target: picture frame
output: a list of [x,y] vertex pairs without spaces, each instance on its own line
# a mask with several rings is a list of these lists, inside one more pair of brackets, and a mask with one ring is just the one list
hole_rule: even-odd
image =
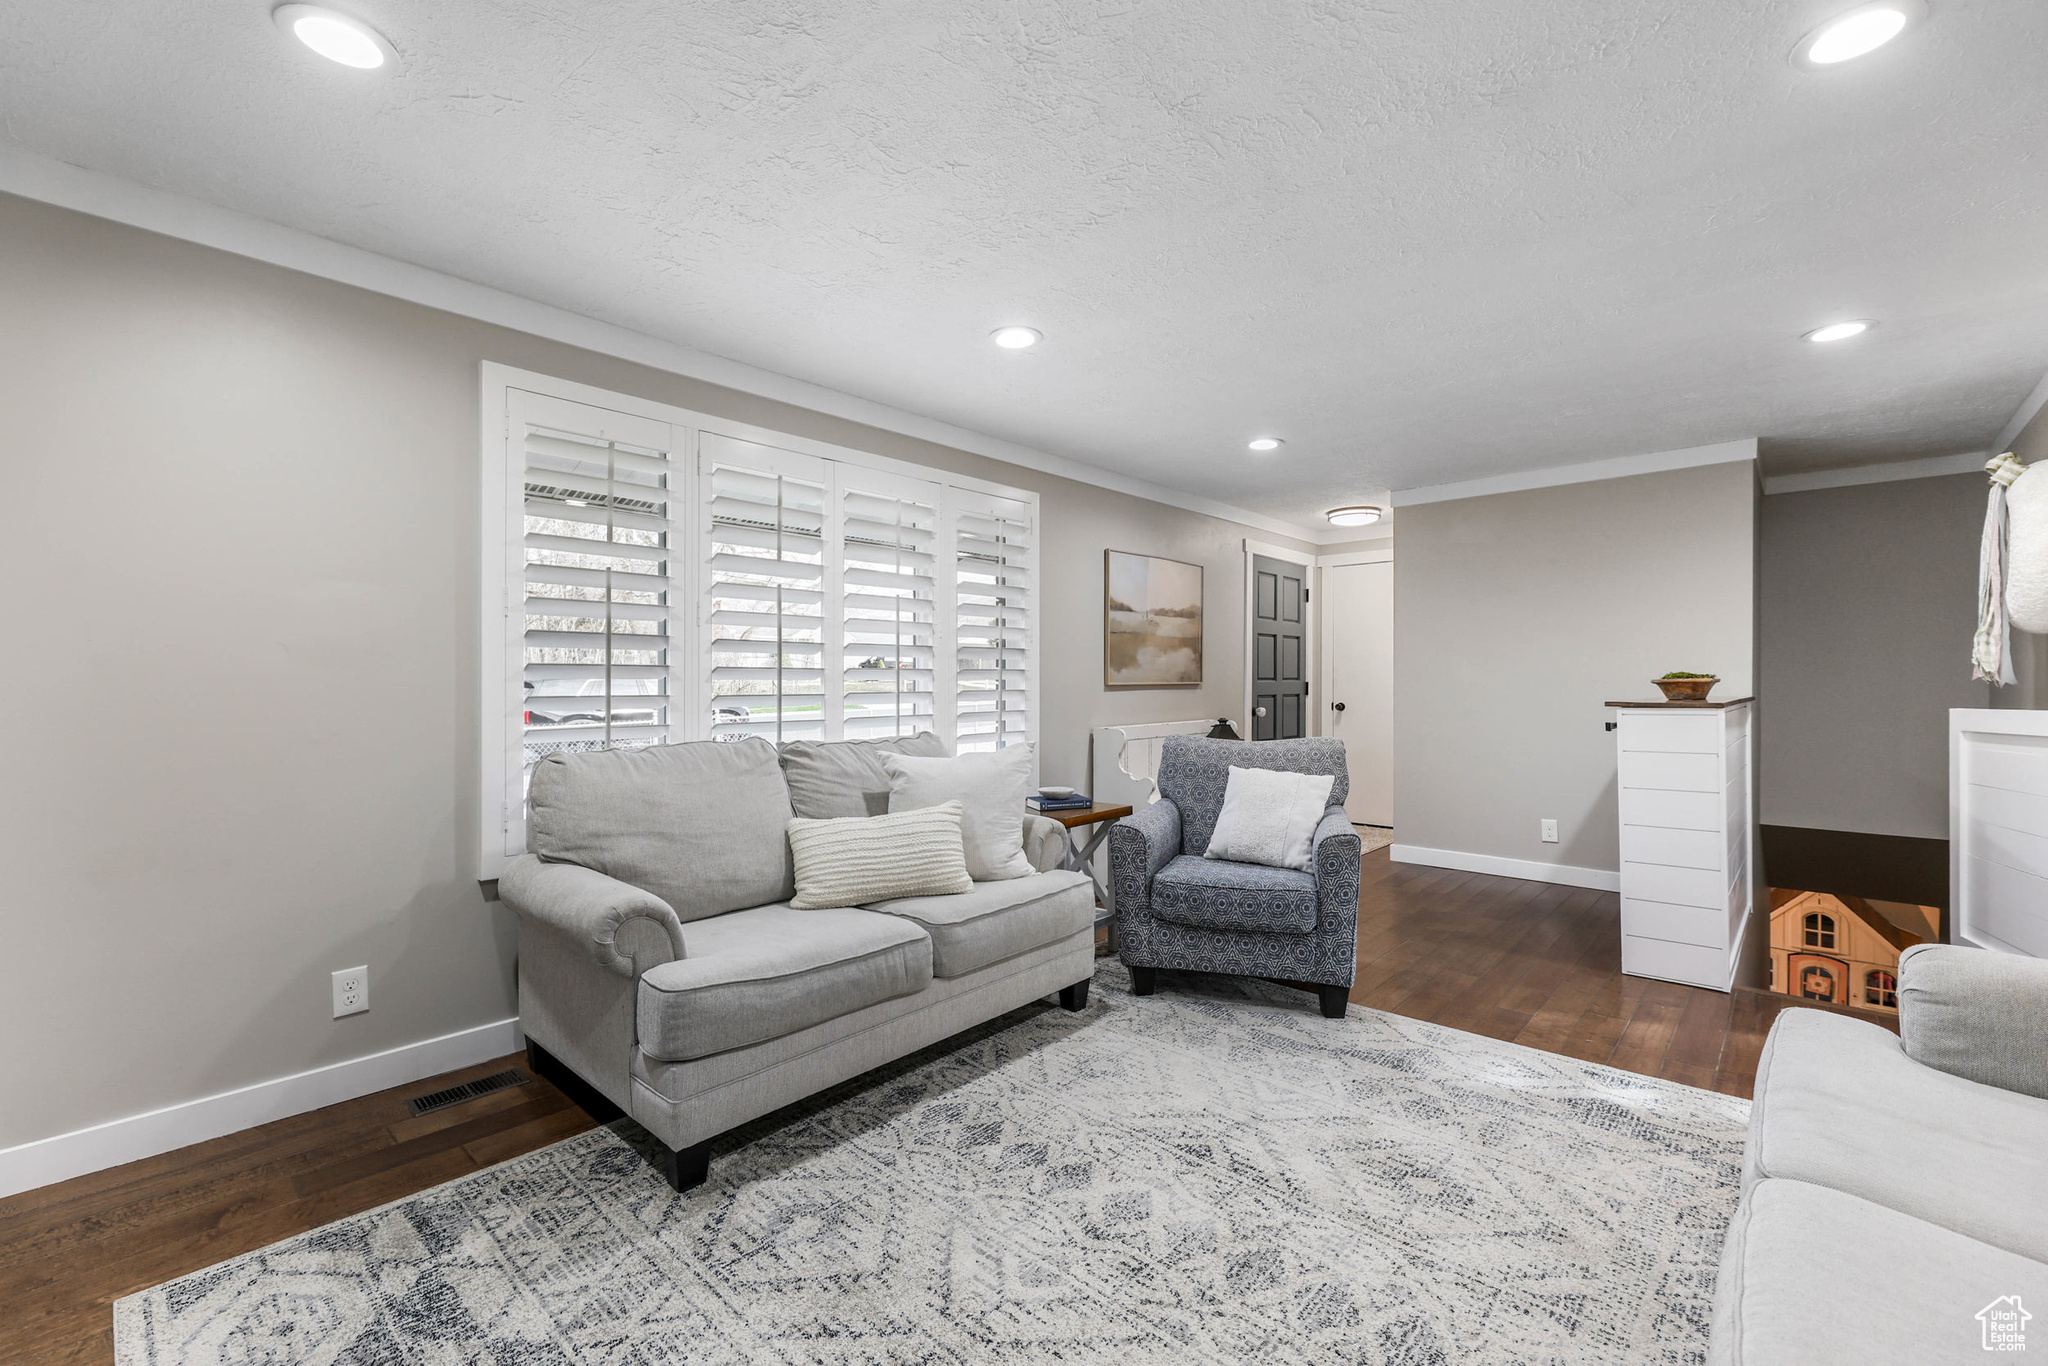
[[1106,548],[1104,563],[1104,689],[1197,688],[1203,684],[1203,566],[1166,558]]

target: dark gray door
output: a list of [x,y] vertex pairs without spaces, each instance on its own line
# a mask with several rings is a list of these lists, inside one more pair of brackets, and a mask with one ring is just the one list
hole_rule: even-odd
[[1305,670],[1305,644],[1307,591],[1305,567],[1261,556],[1254,556],[1253,703],[1250,739],[1261,740],[1300,738],[1307,734],[1306,725],[1308,687]]

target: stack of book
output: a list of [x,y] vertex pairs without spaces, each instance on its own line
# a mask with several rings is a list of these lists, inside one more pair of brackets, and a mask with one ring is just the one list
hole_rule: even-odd
[[1027,798],[1027,806],[1032,810],[1043,813],[1049,813],[1089,809],[1092,805],[1092,798],[1084,794],[1076,793],[1069,796],[1057,798],[1035,795]]

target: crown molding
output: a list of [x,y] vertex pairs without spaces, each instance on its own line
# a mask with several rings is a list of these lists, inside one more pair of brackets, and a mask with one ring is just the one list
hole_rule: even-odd
[[2048,374],[2042,380],[2018,408],[1991,448],[1991,454],[2010,452],[2013,442],[2043,408],[2048,405]]
[[1765,477],[1762,488],[1766,495],[1773,495],[1967,473],[1981,472],[1992,454],[1986,450],[1903,461]]
[[1396,509],[1407,506],[1596,481],[1738,461],[1753,461],[1758,457],[1755,437],[1710,445],[1614,458],[1394,491],[1391,498]]
[[1314,544],[1332,539],[1326,531],[1155,484],[689,347],[177,193],[40,156],[17,147],[0,146],[0,192],[94,216],[660,370],[1053,475]]

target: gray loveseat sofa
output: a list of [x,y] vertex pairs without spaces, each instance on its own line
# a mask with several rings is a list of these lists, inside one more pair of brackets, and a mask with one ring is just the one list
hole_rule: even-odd
[[[1842,1015],[1808,1009],[1785,1009],[1774,1023],[1759,1064],[1744,1162],[1743,1193],[1719,1267],[1709,1366],[1877,1366],[1985,1360],[1987,1348],[2022,1360],[2048,1346],[2048,962],[1947,945],[1910,948],[1900,961],[1900,1034]],[[2024,1356],[1998,1338],[2016,1329],[2034,1350]]]
[[1055,991],[1068,1009],[1082,1009],[1093,970],[1093,890],[1084,874],[1057,870],[1063,845],[1056,823],[1029,817],[1025,845],[1038,872],[955,895],[894,900],[863,908],[796,910],[787,827],[792,816],[866,815],[887,804],[881,751],[945,753],[928,735],[908,741],[775,746],[755,738],[548,757],[536,766],[529,792],[529,852],[504,869],[498,894],[519,917],[519,1010],[535,1070],[558,1077],[564,1069],[655,1135],[665,1176],[680,1191],[706,1179],[711,1141],[733,1127]]

